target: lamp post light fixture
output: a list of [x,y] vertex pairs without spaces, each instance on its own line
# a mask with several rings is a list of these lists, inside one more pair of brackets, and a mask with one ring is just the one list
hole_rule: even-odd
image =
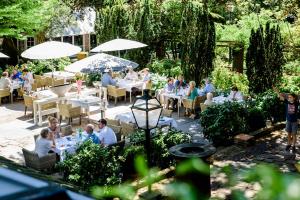
[[156,97],[154,97],[150,96],[148,88],[144,90],[144,95],[140,97],[137,97],[131,108],[132,113],[134,117],[136,123],[139,129],[141,129],[145,130],[146,139],[145,146],[147,157],[148,166],[150,167],[152,165],[150,156],[151,148],[150,144],[151,142],[150,133],[151,129],[152,129],[156,128],[160,118],[162,110],[162,107],[160,103]]

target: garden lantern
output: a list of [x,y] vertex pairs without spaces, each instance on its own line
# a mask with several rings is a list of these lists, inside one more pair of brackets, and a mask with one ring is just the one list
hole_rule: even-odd
[[146,138],[145,148],[146,150],[148,162],[148,166],[151,166],[150,151],[150,130],[156,128],[162,111],[162,107],[158,99],[149,95],[149,91],[150,90],[146,89],[144,91],[144,95],[136,99],[131,108],[131,110],[138,128],[145,130]]

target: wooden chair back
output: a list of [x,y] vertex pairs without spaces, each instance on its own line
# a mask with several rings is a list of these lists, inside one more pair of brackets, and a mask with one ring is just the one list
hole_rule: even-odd
[[203,103],[200,103],[201,112],[205,111],[206,110],[208,106]]
[[33,100],[34,100],[32,96],[24,94],[23,93],[24,105],[27,107],[31,107],[32,109],[33,105]]
[[137,128],[135,124],[122,122],[120,123],[122,128],[121,131],[122,135],[126,137],[127,136],[131,135],[133,133],[137,130]]
[[105,120],[107,121],[107,125],[109,126],[112,125],[116,126],[120,126],[120,122],[118,120],[110,119],[106,118]]
[[162,116],[169,117],[171,118],[172,116],[173,110],[165,109],[163,109],[162,112]]

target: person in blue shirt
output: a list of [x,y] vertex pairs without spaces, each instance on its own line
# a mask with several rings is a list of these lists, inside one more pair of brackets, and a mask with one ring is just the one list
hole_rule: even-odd
[[213,84],[212,84],[210,79],[208,78],[206,78],[205,81],[205,86],[202,91],[201,89],[199,92],[199,96],[203,96],[207,94],[207,93],[211,93],[215,92],[215,88]]
[[100,140],[99,139],[94,132],[94,126],[91,124],[87,124],[86,126],[86,130],[87,136],[85,140],[85,141],[89,140],[93,140],[91,141],[96,144],[100,144]]
[[22,77],[21,79],[22,73],[21,72],[16,70],[17,69],[14,69],[12,74],[11,77],[12,80],[17,80],[18,78],[21,82],[22,81]]
[[181,88],[185,88],[187,85],[184,79],[183,75],[179,75],[175,83],[175,87],[179,90]]
[[111,74],[112,74],[111,70],[107,69],[104,70],[105,73],[103,74],[101,82],[102,82],[102,86],[107,87],[108,85],[112,85],[114,86],[116,85],[116,81],[113,79]]

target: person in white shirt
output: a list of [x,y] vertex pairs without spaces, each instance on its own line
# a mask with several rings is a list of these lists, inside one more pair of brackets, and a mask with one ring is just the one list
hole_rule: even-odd
[[55,146],[50,138],[50,136],[48,128],[44,128],[46,129],[42,129],[40,135],[36,141],[35,147],[35,151],[38,155],[40,157],[46,156],[48,153],[54,150]]
[[[174,79],[171,77],[169,77],[167,83],[164,88],[164,92],[167,93],[173,93],[175,90]],[[171,98],[167,98],[166,100],[165,98],[166,104],[166,109],[169,109],[169,105],[171,105],[172,109],[176,110],[174,109],[176,109],[175,106],[177,103],[177,99]]]
[[0,89],[5,89],[10,88],[12,84],[11,81],[8,76],[8,72],[4,72],[3,71],[2,76],[0,80]]
[[207,98],[204,103],[205,105],[210,106],[215,105],[215,102],[213,102],[213,94],[211,93],[207,93],[206,97],[207,95]]
[[60,128],[58,124],[58,120],[54,117],[50,116],[48,118],[48,129],[51,136],[51,137],[55,138],[53,139],[59,138],[61,137],[60,130]]
[[125,77],[126,80],[138,80],[138,73],[134,71],[132,67],[130,66],[126,67],[128,68],[128,72]]
[[23,87],[24,91],[29,92],[31,92],[32,86],[32,85],[34,82],[33,76],[31,72],[28,71],[28,69],[24,69],[23,71],[24,75],[22,77],[23,81],[24,79],[24,83]]
[[230,94],[227,98],[228,100],[235,101],[241,101],[243,100],[243,96],[241,92],[240,92],[236,86],[233,86],[231,90]]
[[99,125],[99,132],[98,137],[102,146],[106,146],[117,143],[117,140],[116,135],[112,129],[108,127],[107,126],[107,121],[105,119],[101,119],[97,122],[99,122],[98,127]]

